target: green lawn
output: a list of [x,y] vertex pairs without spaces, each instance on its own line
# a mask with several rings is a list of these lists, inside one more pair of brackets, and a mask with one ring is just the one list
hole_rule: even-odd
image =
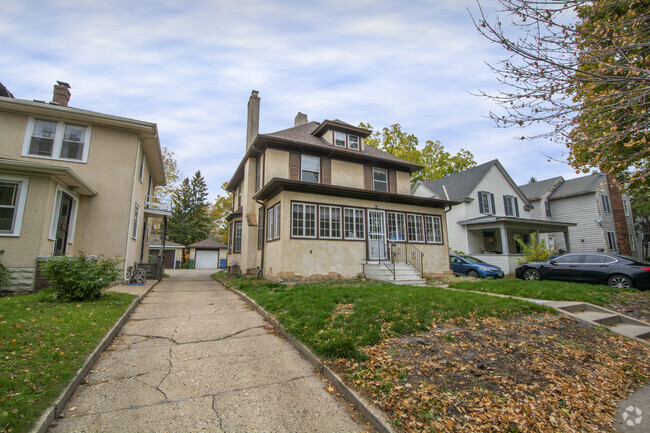
[[0,432],[22,432],[28,430],[44,410],[71,380],[86,358],[134,299],[133,295],[108,292],[101,299],[89,302],[65,303],[54,301],[54,296],[42,292],[38,294],[5,297],[0,299]]
[[605,286],[568,282],[543,280],[544,281],[528,281],[516,279],[504,279],[500,280],[483,279],[471,282],[465,281],[449,284],[449,287],[466,290],[495,293],[535,299],[562,301],[574,301],[587,302],[601,306],[618,300],[625,299],[625,293],[636,293],[636,289],[622,289]]
[[513,299],[457,292],[431,287],[397,286],[387,283],[364,281],[358,281],[298,284],[293,287],[256,280],[235,279],[227,283],[244,292],[280,321],[285,329],[308,346],[315,352],[327,358],[362,358],[359,348],[376,344],[382,339],[426,330],[435,322],[475,317],[497,317],[504,318],[534,313],[549,312],[547,308],[534,304]]

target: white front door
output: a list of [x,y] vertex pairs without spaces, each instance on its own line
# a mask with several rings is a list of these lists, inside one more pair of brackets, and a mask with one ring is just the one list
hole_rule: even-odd
[[384,211],[378,210],[368,210],[368,244],[369,254],[368,256],[370,260],[386,259],[386,234],[385,215]]

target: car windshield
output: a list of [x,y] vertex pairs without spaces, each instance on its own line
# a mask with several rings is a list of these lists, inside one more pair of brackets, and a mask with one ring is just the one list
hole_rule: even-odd
[[470,263],[477,264],[487,264],[487,263],[477,258],[470,256],[461,256],[463,259]]

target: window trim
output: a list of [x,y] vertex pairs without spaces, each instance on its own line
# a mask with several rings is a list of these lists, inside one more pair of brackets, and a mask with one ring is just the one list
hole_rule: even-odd
[[131,236],[133,240],[137,239],[137,234],[138,230],[137,229],[139,225],[140,210],[140,206],[136,201],[134,204],[133,222],[132,220],[133,227],[132,225],[132,232]]
[[[291,201],[291,230],[290,237],[300,239],[317,239],[318,237],[319,224],[318,205],[314,203],[309,203],[297,201]],[[307,206],[313,207],[314,209],[313,215],[314,215],[314,236],[307,236],[305,233],[307,232],[305,223],[306,221],[305,214],[305,210]],[[296,235],[294,232],[294,206],[302,206],[302,234]]]
[[[365,209],[361,208],[347,207],[343,207],[343,239],[346,240],[356,241],[360,240],[364,241],[366,238]],[[350,237],[346,236],[346,217],[345,213],[349,210],[352,211],[352,223],[353,231],[356,237]],[[361,237],[358,236],[357,229],[357,212],[361,212],[360,219],[362,227],[361,233]]]
[[[318,210],[318,239],[337,239],[339,240],[343,238],[342,209],[342,206],[331,205],[327,204],[321,205],[319,203]],[[323,208],[329,208],[329,220],[328,218],[329,227],[328,231],[330,236],[323,236],[321,233],[322,228],[321,224],[323,221],[321,220],[322,212],[321,214]],[[333,236],[334,229],[333,228],[333,210],[338,210],[338,236]]]
[[[242,243],[242,222],[241,220],[239,221],[234,221],[233,224],[233,245],[232,250],[233,254],[236,253],[241,253]],[[237,249],[237,241],[239,238],[239,249]],[[239,237],[237,233],[237,232],[239,228]]]
[[608,195],[603,194],[602,196],[601,194],[601,203],[602,209],[604,213],[611,213],[611,203]]
[[[42,118],[29,117],[24,138],[21,156],[25,157],[81,163],[87,163],[92,131],[91,125],[85,125],[73,123],[68,123],[61,120]],[[56,123],[55,135],[53,139],[52,150],[50,156],[44,155],[35,155],[29,153],[36,120],[39,120]],[[66,125],[85,128],[85,132],[81,159],[67,158],[60,157],[63,145],[63,141]]]
[[606,234],[607,248],[614,251],[618,251],[618,247],[615,232],[613,232],[607,231]]
[[281,217],[281,213],[280,209],[281,203],[279,202],[272,206],[267,209],[266,224],[267,233],[266,234],[266,241],[269,242],[275,241],[280,239]]
[[[390,192],[389,189],[389,178],[388,169],[384,168],[376,167],[372,167],[372,183],[373,191],[386,192]],[[380,171],[380,170],[385,172],[386,181],[377,181],[375,178],[375,171]],[[387,189],[383,190],[379,190],[375,187],[377,182],[381,183],[385,183]]]
[[626,217],[631,216],[632,212],[631,211],[631,203],[629,199],[630,198],[622,198],[624,213]]
[[144,170],[145,162],[145,153],[144,148],[140,147],[140,158],[141,158],[138,177],[141,184],[143,181]]
[[[442,225],[442,217],[439,215],[424,214],[425,232],[425,242],[427,243],[440,245],[444,244],[444,235]],[[432,231],[434,239],[433,240],[429,239],[427,232],[427,220],[432,220]],[[436,240],[437,236],[436,235],[436,225],[434,221],[437,221],[439,226],[439,237],[440,241]]]
[[633,252],[635,252],[637,251],[636,244],[636,237],[634,233],[628,233],[629,237],[630,246],[630,250]]
[[[332,144],[336,147],[350,149],[348,150],[360,151],[361,147],[361,137],[358,135],[345,132],[337,130],[333,130]],[[337,134],[343,135],[344,144],[337,144]],[[351,147],[351,142],[350,137],[356,137],[356,147]]]
[[[426,239],[425,235],[424,218],[424,214],[408,213],[406,215],[406,229],[407,241],[410,243],[425,243]],[[409,216],[414,217],[415,226],[416,230],[415,229],[416,240],[411,240],[411,232],[409,229]],[[419,226],[421,236],[422,240],[417,240],[418,233],[417,228]],[[421,219],[420,224],[417,223],[418,217]]]
[[[480,203],[479,201],[480,209],[480,213],[486,215],[496,215],[496,213],[493,204],[494,198],[494,194],[488,191],[479,191],[478,193],[480,197]],[[486,202],[487,204],[487,211],[485,207]]]
[[[305,182],[316,183],[321,183],[322,176],[321,175],[322,170],[321,163],[321,158],[318,156],[303,154],[301,154],[300,165],[300,180]],[[318,159],[318,170],[317,172],[310,170],[306,170],[304,167],[304,162],[303,162],[305,158],[309,158]],[[305,171],[311,173],[317,173],[317,181],[313,182],[308,180],[305,180],[303,174]]]
[[[408,237],[406,227],[406,216],[404,212],[386,211],[386,237],[389,242],[407,242]],[[389,221],[391,216],[395,215],[395,219],[396,233],[399,228],[398,216],[402,216],[402,238],[392,239],[390,237],[391,231],[391,227]]]
[[545,213],[546,217],[548,217],[552,218],[552,214],[551,205],[550,201],[546,200],[544,201],[545,205]]
[[72,207],[70,213],[70,220],[68,230],[67,244],[72,244],[74,240],[74,236],[79,200],[79,196],[67,188],[59,184],[56,189],[54,202],[52,210],[50,227],[48,235],[48,240],[56,241],[56,235],[61,202],[63,194],[64,193],[73,198]]
[[0,180],[5,181],[18,183],[18,190],[16,196],[16,203],[14,206],[14,212],[11,231],[0,231],[0,237],[19,237],[21,233],[24,212],[29,183],[29,178],[27,177],[0,174]]
[[[504,210],[505,216],[515,217],[519,217],[518,202],[517,197],[510,195],[504,195]],[[511,208],[509,214],[508,208]]]

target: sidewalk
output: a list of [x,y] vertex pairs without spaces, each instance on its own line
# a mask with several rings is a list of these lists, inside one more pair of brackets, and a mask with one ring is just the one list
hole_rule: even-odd
[[201,431],[224,432],[361,432],[370,430],[363,419],[347,403],[328,392],[329,384],[321,379],[288,342],[274,334],[266,322],[237,296],[210,279],[210,272],[198,270],[169,272],[171,277],[160,282],[142,301],[111,345],[102,355],[83,384],[79,386],[50,432],[178,432]]

